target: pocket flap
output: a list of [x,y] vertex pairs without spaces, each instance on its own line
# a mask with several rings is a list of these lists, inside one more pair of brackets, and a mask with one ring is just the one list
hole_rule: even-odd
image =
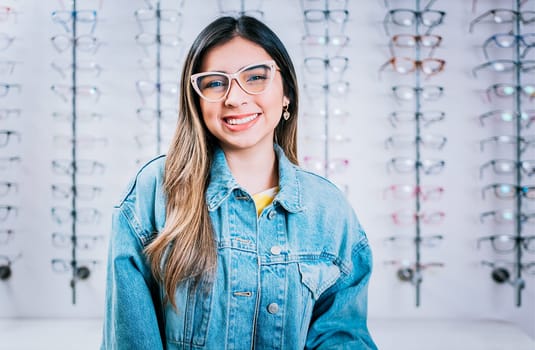
[[298,263],[299,269],[301,276],[302,282],[310,291],[314,299],[317,300],[322,293],[330,287],[337,281],[341,274],[340,268],[330,261],[319,260],[312,262],[304,262]]

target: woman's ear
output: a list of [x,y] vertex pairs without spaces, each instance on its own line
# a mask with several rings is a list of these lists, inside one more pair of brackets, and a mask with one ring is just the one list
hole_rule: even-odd
[[290,102],[290,99],[288,97],[284,96],[283,99],[283,106],[288,106]]

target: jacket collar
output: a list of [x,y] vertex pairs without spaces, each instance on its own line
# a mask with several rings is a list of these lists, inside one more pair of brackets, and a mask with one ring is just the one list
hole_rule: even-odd
[[[278,203],[289,212],[297,212],[303,210],[301,191],[300,184],[297,177],[297,171],[296,166],[289,161],[280,146],[275,143],[274,148],[278,160],[279,176],[279,192],[276,196],[273,202],[274,204]],[[223,150],[219,146],[215,151],[210,173],[210,181],[206,193],[206,198],[209,212],[217,209],[227,197],[231,194],[233,190],[241,188],[232,175],[228,166]]]

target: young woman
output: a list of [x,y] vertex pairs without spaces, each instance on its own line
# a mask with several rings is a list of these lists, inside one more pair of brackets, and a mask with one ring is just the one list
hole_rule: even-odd
[[295,71],[287,51],[274,33],[258,20],[245,16],[239,18],[225,17],[217,19],[202,31],[191,47],[182,72],[179,123],[168,154],[154,159],[140,170],[123,199],[115,209],[109,259],[103,349],[155,350],[160,349],[376,349],[367,328],[367,286],[371,271],[371,255],[366,236],[344,195],[329,181],[297,167],[296,139],[298,95]]

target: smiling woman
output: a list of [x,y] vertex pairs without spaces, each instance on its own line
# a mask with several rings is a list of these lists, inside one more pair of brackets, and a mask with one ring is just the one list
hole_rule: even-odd
[[103,349],[356,349],[377,349],[367,328],[367,287],[371,272],[371,253],[366,235],[344,195],[328,180],[301,169],[297,163],[297,134],[298,97],[296,75],[289,55],[277,36],[259,20],[243,16],[219,18],[206,27],[195,40],[187,56],[182,73],[178,125],[167,157],[161,156],[144,165],[115,209],[109,256]]

